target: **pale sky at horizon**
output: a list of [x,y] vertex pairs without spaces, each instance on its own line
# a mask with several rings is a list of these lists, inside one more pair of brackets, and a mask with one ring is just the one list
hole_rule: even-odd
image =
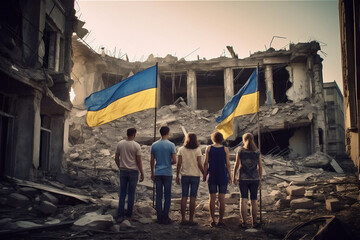
[[224,56],[231,57],[226,48],[227,45],[233,46],[235,52],[242,58],[248,57],[251,52],[264,51],[269,47],[273,36],[279,36],[287,38],[274,38],[271,46],[277,50],[288,47],[290,43],[307,42],[315,40],[320,43],[322,52],[317,52],[323,59],[323,76],[324,82],[331,82],[335,79],[342,92],[342,85],[338,0],[304,1],[212,1],[109,1],[77,0],[75,4],[76,15],[85,22],[85,26],[91,33],[83,39],[97,52],[103,46],[113,56],[125,59],[124,54],[128,55],[130,61],[145,61],[151,53],[156,57],[165,57],[168,53],[179,58],[186,57],[186,61],[194,60],[198,57],[209,59]]

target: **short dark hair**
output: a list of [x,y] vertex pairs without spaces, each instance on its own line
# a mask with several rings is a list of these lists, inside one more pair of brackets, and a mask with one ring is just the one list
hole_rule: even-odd
[[127,136],[130,137],[135,135],[137,131],[135,128],[128,128],[127,131]]
[[211,135],[211,140],[215,143],[221,144],[224,140],[222,133],[221,133],[217,131],[215,133],[214,131]]
[[199,145],[198,140],[197,142],[197,137],[195,133],[189,132],[186,136],[185,138],[184,145],[186,148],[191,149],[196,149]]
[[168,134],[170,130],[169,127],[165,126],[163,126],[160,128],[160,132],[161,136],[164,136]]

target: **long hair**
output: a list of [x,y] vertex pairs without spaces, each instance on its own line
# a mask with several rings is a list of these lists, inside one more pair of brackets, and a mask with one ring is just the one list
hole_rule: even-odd
[[251,151],[256,151],[257,149],[257,147],[254,141],[254,138],[252,134],[250,133],[245,133],[244,135],[243,133],[242,139],[244,144],[244,148]]
[[189,149],[196,149],[199,145],[198,140],[197,142],[197,137],[195,133],[189,132],[186,136],[184,142],[184,146]]

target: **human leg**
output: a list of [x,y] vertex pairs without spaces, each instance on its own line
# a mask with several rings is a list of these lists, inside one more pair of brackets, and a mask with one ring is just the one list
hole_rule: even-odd
[[258,209],[257,200],[257,195],[260,182],[259,180],[255,180],[257,181],[252,181],[249,183],[249,187],[251,203],[251,213],[252,225],[253,227],[257,227],[258,225],[257,220],[256,222]]
[[219,185],[219,193],[218,197],[220,205],[219,212],[219,225],[223,225],[223,218],[225,210],[225,195],[227,191],[227,184],[221,184],[223,185]]
[[157,218],[158,222],[162,222],[162,218],[163,212],[162,205],[163,187],[162,176],[155,176],[155,181],[156,199],[156,206],[155,206],[157,214]]
[[163,216],[163,220],[166,222],[164,223],[169,223],[169,214],[171,202],[171,192],[172,176],[163,176],[164,192],[164,201]]
[[194,223],[194,219],[193,221],[195,211],[196,203],[196,198],[199,185],[200,181],[200,178],[198,177],[191,177],[191,181],[190,185],[191,189],[190,194],[190,198],[189,211],[190,209],[189,221],[190,223]]
[[182,176],[181,180],[182,192],[181,209],[181,214],[182,218],[181,222],[182,224],[186,223],[186,216],[185,218],[186,213],[186,209],[187,201],[189,194],[189,188],[190,180],[188,176]]
[[117,212],[118,221],[122,221],[124,216],[125,216],[125,208],[124,210],[125,201],[128,185],[128,175],[126,170],[120,170],[120,188],[119,197],[118,214]]
[[217,189],[217,185],[215,184],[210,184],[209,182],[208,186],[209,190],[209,206],[210,214],[212,221],[211,220],[211,225],[215,224],[215,205]]
[[241,194],[240,205],[240,213],[242,221],[242,226],[245,226],[246,224],[247,214],[248,208],[247,210],[248,199],[248,195],[249,189],[248,184],[246,180],[240,180],[239,182],[240,196]]
[[132,215],[134,203],[135,197],[135,192],[137,184],[139,172],[137,171],[129,171],[129,175],[128,190],[128,194],[127,211],[126,216],[129,217],[133,216]]

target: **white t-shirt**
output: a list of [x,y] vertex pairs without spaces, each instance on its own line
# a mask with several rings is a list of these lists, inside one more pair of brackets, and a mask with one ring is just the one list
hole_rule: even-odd
[[180,171],[181,176],[201,176],[202,174],[198,166],[197,157],[202,155],[200,147],[199,147],[195,149],[189,149],[184,146],[180,147],[177,154],[182,156],[182,163]]
[[117,145],[116,149],[116,153],[120,154],[119,155],[120,161],[120,169],[123,170],[139,170],[136,161],[136,156],[139,155],[141,156],[141,149],[139,144],[133,140],[129,141],[130,140],[121,140]]

